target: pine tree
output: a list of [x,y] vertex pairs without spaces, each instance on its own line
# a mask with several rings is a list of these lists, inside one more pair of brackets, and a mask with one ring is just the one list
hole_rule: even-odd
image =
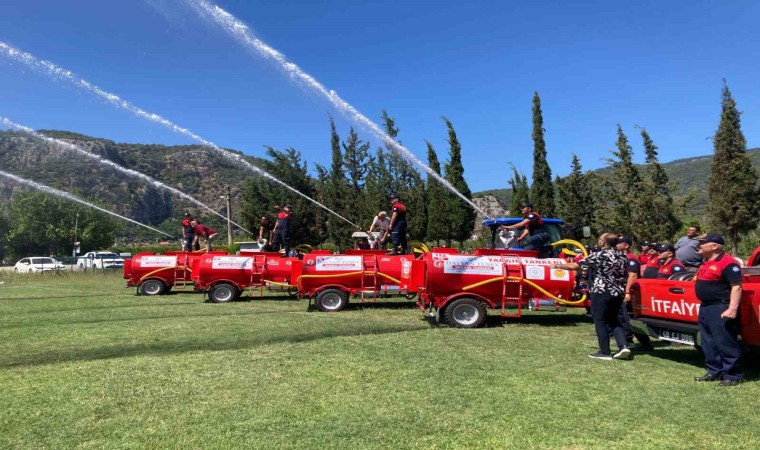
[[[470,189],[464,177],[464,169],[461,158],[461,145],[457,138],[456,133],[452,124],[447,118],[442,117],[448,129],[450,151],[449,156],[449,160],[445,167],[445,179],[458,191],[466,198],[471,200],[472,197]],[[449,219],[453,226],[453,234],[448,237],[463,243],[471,237],[476,217],[476,213],[471,206],[466,203],[452,192],[448,207]]]
[[530,192],[527,181],[527,177],[519,172],[515,166],[511,164],[513,174],[509,181],[512,192],[509,214],[511,216],[520,217],[521,209],[520,207],[523,203],[530,202]]
[[758,194],[757,173],[746,153],[746,140],[741,130],[740,113],[724,79],[721,104],[722,108],[719,126],[713,139],[715,155],[712,162],[709,180],[709,216],[712,227],[726,235],[731,242],[731,254],[735,254],[742,234],[755,228],[758,222]]
[[681,222],[677,214],[677,208],[672,195],[674,187],[670,182],[664,168],[660,165],[656,146],[645,129],[641,127],[641,134],[646,157],[647,169],[643,177],[641,193],[639,200],[639,207],[642,212],[636,228],[640,238],[660,242],[673,239],[681,227]]
[[561,178],[558,177],[556,184],[558,188],[559,199],[558,206],[559,217],[563,218],[567,224],[577,230],[584,226],[590,226],[593,222],[594,216],[593,200],[589,175],[583,173],[581,164],[577,155],[572,154],[571,172],[567,177]]
[[370,144],[361,141],[353,128],[351,128],[348,139],[342,144],[343,150],[343,164],[350,183],[351,190],[353,191],[353,197],[357,199],[364,186],[364,179],[368,171],[368,164]]
[[554,187],[552,183],[552,173],[547,161],[547,152],[544,137],[543,119],[539,94],[535,91],[533,99],[533,129],[532,136],[534,143],[534,155],[533,176],[530,195],[535,210],[545,217],[553,217],[555,213]]
[[[427,183],[428,213],[427,239],[435,242],[440,246],[440,240],[447,239],[450,222],[448,210],[447,206],[449,201],[446,188],[438,181],[431,176],[427,176]],[[441,175],[441,167],[438,157],[432,144],[426,141],[428,152],[428,165],[436,174]]]
[[608,231],[626,235],[638,240],[648,238],[641,234],[637,228],[640,218],[640,198],[642,190],[642,183],[640,174],[633,162],[633,150],[619,123],[617,129],[618,138],[616,144],[617,150],[610,153],[617,158],[607,160],[610,164],[610,174],[599,178],[602,197],[597,197],[596,229],[603,231]]
[[[292,207],[294,216],[292,227],[289,232],[291,247],[301,244],[308,244],[313,245],[321,242],[316,214],[318,207],[310,201],[286,188],[274,183],[263,177],[252,177],[243,192],[243,203],[240,208],[246,211],[245,216],[250,220],[254,220],[251,230],[257,234],[259,224],[258,219],[265,215],[274,218],[276,214],[275,205],[282,206],[288,205]],[[266,154],[272,160],[263,162],[262,169],[274,176],[287,185],[309,197],[315,199],[315,188],[314,183],[308,172],[306,163],[301,161],[301,153],[291,147],[281,152],[271,147],[266,147]]]

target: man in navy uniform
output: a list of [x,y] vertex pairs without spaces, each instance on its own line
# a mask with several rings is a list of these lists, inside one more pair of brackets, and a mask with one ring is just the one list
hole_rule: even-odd
[[742,295],[741,272],[738,262],[723,251],[724,239],[722,235],[712,232],[699,237],[699,251],[705,262],[697,269],[695,288],[696,296],[701,302],[698,320],[707,373],[699,377],[695,377],[695,381],[720,381],[720,386],[736,386],[742,381],[742,350],[738,337],[738,325],[737,314]]

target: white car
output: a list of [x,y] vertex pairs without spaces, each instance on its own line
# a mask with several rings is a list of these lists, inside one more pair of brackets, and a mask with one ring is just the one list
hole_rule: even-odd
[[65,266],[60,262],[50,257],[30,257],[28,258],[24,258],[20,260],[15,264],[14,271],[22,273],[29,273],[65,270]]

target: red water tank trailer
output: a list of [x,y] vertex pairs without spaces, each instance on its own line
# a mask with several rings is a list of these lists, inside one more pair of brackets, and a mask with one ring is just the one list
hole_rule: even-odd
[[[185,252],[169,251],[162,255],[148,252],[142,252],[135,255],[130,259],[125,261],[123,272],[123,276],[127,281],[127,287],[137,287],[140,294],[145,295],[158,295],[166,293],[174,287],[183,288],[191,283],[191,274],[192,266],[207,252]],[[225,252],[218,251],[211,254],[225,254]]]
[[195,289],[207,291],[212,302],[217,303],[229,302],[239,297],[244,289],[251,287],[265,288],[274,286],[296,291],[291,281],[292,276],[293,262],[299,260],[294,257],[283,258],[278,253],[252,253],[244,255],[220,255],[208,254],[201,257],[192,269],[191,277],[195,284]]
[[300,297],[314,298],[316,307],[322,311],[339,311],[347,305],[350,295],[359,296],[363,302],[375,302],[380,295],[397,295],[399,291],[402,263],[414,259],[413,255],[387,255],[384,251],[362,250],[347,250],[345,254],[336,255],[307,253],[300,262],[294,264],[293,275]]
[[485,321],[487,308],[499,309],[502,317],[521,317],[523,306],[533,310],[563,310],[566,306],[587,306],[586,300],[575,293],[575,272],[554,268],[553,264],[565,262],[561,259],[551,258],[541,259],[531,256],[519,256],[519,252],[509,253],[483,250],[474,255],[458,254],[449,250],[436,249],[415,260],[403,262],[400,287],[404,291],[419,294],[418,306],[431,315],[453,326],[467,328],[477,327]]

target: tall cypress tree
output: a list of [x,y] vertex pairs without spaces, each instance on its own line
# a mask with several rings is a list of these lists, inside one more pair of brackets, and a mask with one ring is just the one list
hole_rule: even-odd
[[[472,196],[471,191],[464,177],[464,168],[461,159],[461,154],[462,148],[452,124],[447,118],[442,117],[448,129],[450,151],[449,156],[449,160],[445,167],[445,179],[466,198],[471,200]],[[457,196],[452,193],[448,208],[449,218],[453,226],[452,233],[450,237],[462,243],[468,239],[472,234],[476,217],[476,213],[473,208]]]
[[709,216],[712,227],[726,234],[731,242],[731,252],[735,255],[741,234],[755,228],[758,222],[758,193],[757,174],[746,152],[746,141],[740,126],[740,113],[724,79],[721,104],[722,108],[719,126],[713,139],[715,155],[712,162],[709,180]]
[[554,187],[552,183],[552,173],[547,161],[547,153],[544,135],[543,121],[540,98],[538,93],[534,92],[532,112],[533,114],[533,126],[532,137],[534,144],[534,153],[533,176],[530,195],[535,210],[545,217],[553,217],[555,213]]
[[[427,239],[435,241],[440,246],[440,240],[447,238],[450,221],[448,214],[448,192],[442,184],[431,176],[427,176],[427,182],[428,214]],[[441,175],[441,166],[438,157],[432,144],[426,141],[428,152],[428,165],[436,174]]]
[[515,166],[511,165],[513,173],[509,181],[512,192],[510,206],[509,215],[514,217],[520,215],[521,210],[520,205],[526,202],[530,202],[530,192],[527,181],[527,177],[519,172]]
[[641,193],[639,200],[639,206],[641,213],[637,228],[640,238],[660,242],[673,239],[676,233],[681,227],[681,222],[678,217],[672,193],[674,188],[670,182],[664,169],[658,161],[657,147],[645,129],[641,127],[641,134],[646,157],[647,169],[643,177]]
[[[330,117],[331,133],[331,147],[332,161],[327,181],[324,185],[326,205],[334,211],[344,217],[348,214],[350,207],[349,197],[350,187],[347,179],[343,162],[343,155],[341,151],[340,139],[335,126],[334,120]],[[331,213],[327,218],[327,230],[328,238],[340,248],[345,248],[351,246],[351,237],[352,229],[345,221]]]

